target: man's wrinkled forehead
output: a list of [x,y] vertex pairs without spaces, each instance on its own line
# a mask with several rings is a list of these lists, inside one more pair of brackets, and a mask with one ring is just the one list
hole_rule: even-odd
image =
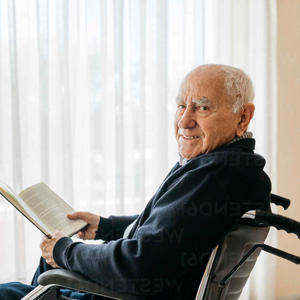
[[196,99],[200,99],[205,98],[214,103],[218,102],[218,99],[223,98],[225,94],[224,79],[224,74],[220,70],[213,68],[207,68],[203,70],[195,70],[188,74],[184,79],[181,85],[179,92],[178,97],[183,100],[187,100],[187,98]]

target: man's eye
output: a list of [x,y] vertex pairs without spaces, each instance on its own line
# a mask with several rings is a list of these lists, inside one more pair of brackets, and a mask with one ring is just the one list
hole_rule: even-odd
[[209,110],[209,108],[205,106],[200,106],[200,108],[199,106],[200,110],[205,111]]
[[182,109],[186,107],[184,105],[180,105],[179,104],[178,109]]

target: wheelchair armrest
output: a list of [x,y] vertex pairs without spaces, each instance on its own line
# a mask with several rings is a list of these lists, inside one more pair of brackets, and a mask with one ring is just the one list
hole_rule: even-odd
[[105,296],[109,298],[115,299],[134,300],[143,300],[147,298],[135,295],[127,294],[110,289],[105,287],[98,284],[86,277],[80,274],[66,270],[62,269],[53,269],[55,270],[50,270],[40,275],[38,279],[38,283],[43,286],[54,284],[65,288],[97,295]]

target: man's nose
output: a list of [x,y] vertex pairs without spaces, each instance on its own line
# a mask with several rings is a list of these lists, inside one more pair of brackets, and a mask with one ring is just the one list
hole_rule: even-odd
[[179,128],[191,128],[195,127],[196,124],[195,119],[195,113],[192,107],[187,107],[185,110],[185,111],[178,123]]

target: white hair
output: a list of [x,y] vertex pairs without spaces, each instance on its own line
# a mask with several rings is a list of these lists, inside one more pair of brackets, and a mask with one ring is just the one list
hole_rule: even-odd
[[253,102],[255,94],[253,84],[249,76],[241,69],[225,65],[220,65],[221,69],[225,74],[224,85],[226,93],[230,96],[230,109],[235,113],[241,111],[244,105],[244,104]]

